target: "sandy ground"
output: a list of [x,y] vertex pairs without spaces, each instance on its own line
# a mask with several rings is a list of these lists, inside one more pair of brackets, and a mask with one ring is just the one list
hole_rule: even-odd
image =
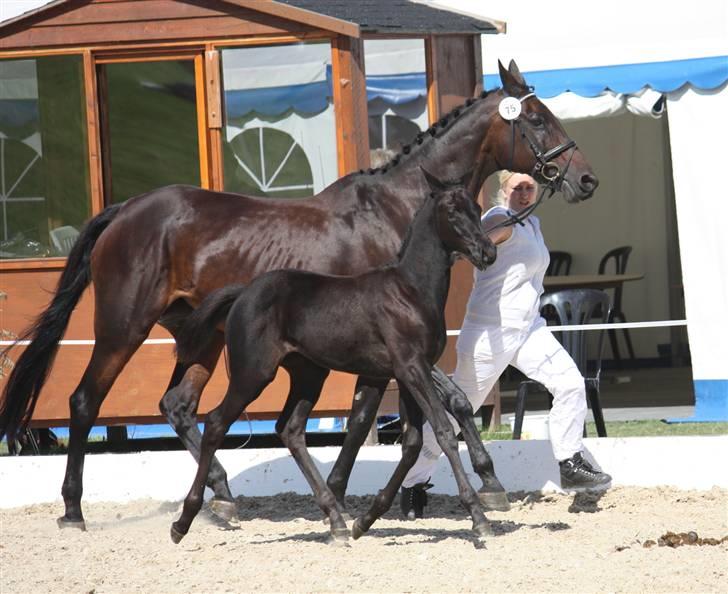
[[[406,522],[399,519],[395,507],[366,535],[346,548],[327,545],[327,530],[311,497],[291,494],[273,497],[237,498],[240,521],[223,527],[204,508],[179,546],[171,543],[168,529],[180,511],[180,503],[145,500],[124,504],[97,503],[84,506],[88,531],[58,530],[54,519],[63,511],[60,502],[0,511],[0,592],[125,592],[620,592],[728,592],[728,541],[716,546],[643,547],[645,540],[656,540],[666,532],[696,531],[700,538],[722,538],[728,534],[728,490],[702,492],[667,489],[616,488],[604,494],[520,494],[512,496],[512,511],[488,514],[496,533],[481,550],[470,538],[470,522],[455,497],[431,495],[428,519]],[[368,498],[351,497],[347,502],[352,510],[364,509]]]

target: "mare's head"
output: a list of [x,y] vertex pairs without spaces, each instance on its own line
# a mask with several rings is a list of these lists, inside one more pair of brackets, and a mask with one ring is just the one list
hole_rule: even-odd
[[422,168],[422,171],[432,191],[431,199],[436,202],[437,233],[447,249],[452,252],[458,252],[467,258],[478,269],[483,270],[496,259],[496,247],[483,231],[481,223],[481,209],[470,193],[462,180],[446,182],[440,180]]
[[526,83],[515,62],[511,61],[507,70],[499,61],[500,77],[504,88],[497,95],[502,97],[499,104],[501,115],[496,115],[483,147],[491,152],[499,168],[530,174],[541,183],[549,184],[562,193],[568,202],[575,202],[591,197],[599,183],[591,167],[583,155],[566,133],[560,122],[536,96]]

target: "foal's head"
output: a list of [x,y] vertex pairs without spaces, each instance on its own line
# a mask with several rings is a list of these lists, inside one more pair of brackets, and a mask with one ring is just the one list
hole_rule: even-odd
[[437,233],[448,250],[462,254],[478,269],[483,270],[496,259],[496,247],[483,231],[481,224],[481,208],[468,191],[462,180],[451,182],[443,182],[422,168],[424,175],[432,191],[431,199],[436,201]]

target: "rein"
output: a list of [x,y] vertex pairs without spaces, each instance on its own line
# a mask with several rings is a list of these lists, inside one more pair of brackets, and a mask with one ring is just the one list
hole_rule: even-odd
[[482,231],[486,234],[499,229],[517,224],[524,226],[523,222],[539,205],[543,200],[547,189],[550,190],[548,198],[551,198],[555,192],[554,188],[545,185],[542,190],[537,200],[529,206],[514,214],[510,214],[508,219]]

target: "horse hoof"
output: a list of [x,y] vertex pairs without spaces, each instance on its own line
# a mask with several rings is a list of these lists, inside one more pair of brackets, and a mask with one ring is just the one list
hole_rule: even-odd
[[210,511],[216,516],[226,522],[230,522],[235,517],[236,507],[234,502],[216,498],[213,498],[209,503]]
[[173,523],[170,529],[170,537],[174,544],[179,544],[184,537],[186,533],[179,531],[175,526],[176,523]]
[[484,536],[479,536],[477,535],[473,537],[473,544],[476,549],[480,550],[484,550],[487,548],[486,545],[487,538]]
[[59,529],[75,528],[81,531],[86,531],[86,526],[84,520],[70,520],[64,516],[57,519],[57,525]]
[[505,491],[487,491],[489,492],[479,491],[478,495],[481,502],[486,511],[503,511],[501,512],[509,511],[511,507]]
[[352,537],[355,540],[359,539],[362,536],[368,531],[363,528],[360,522],[360,518],[356,518],[353,523],[351,531]]
[[335,547],[350,547],[349,538],[349,530],[339,530],[330,533],[328,539],[328,545]]

